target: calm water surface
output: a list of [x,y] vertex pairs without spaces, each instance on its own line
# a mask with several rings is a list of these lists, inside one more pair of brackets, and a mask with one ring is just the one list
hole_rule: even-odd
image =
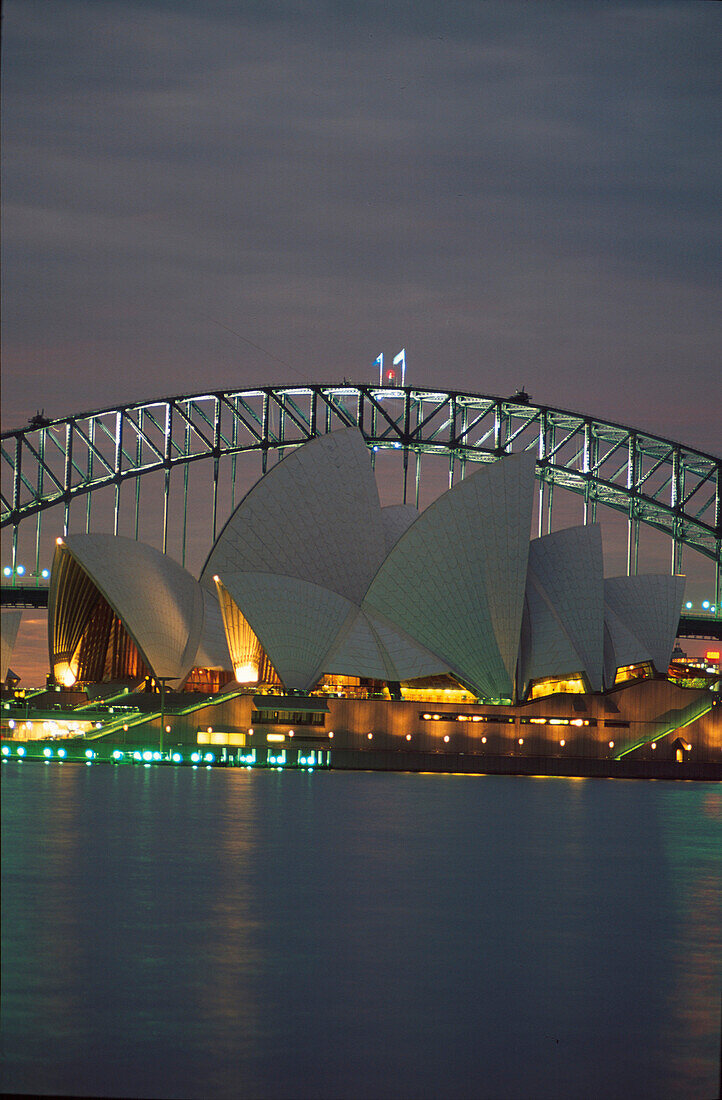
[[709,784],[351,773],[290,773],[28,764],[3,766],[3,1088],[10,1091],[151,1097],[348,1098],[714,1097],[719,1075],[722,909],[722,790]]

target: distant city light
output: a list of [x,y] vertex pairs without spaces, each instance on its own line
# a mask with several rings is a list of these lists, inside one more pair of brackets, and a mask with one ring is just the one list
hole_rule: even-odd
[[18,576],[22,576],[24,575],[26,571],[24,566],[22,565],[18,565],[15,571]]
[[693,605],[691,601],[687,601],[685,604],[686,609],[692,609]]
[[12,575],[12,571],[11,567],[7,566],[6,565],[3,569],[3,575],[7,577],[13,576]]
[[706,610],[710,608],[710,601],[706,600],[705,599],[702,603],[702,608]]

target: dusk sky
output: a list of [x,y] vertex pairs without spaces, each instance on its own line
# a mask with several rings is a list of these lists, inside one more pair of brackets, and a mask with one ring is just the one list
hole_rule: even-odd
[[634,425],[715,453],[722,451],[720,344],[720,5],[705,3],[218,2],[143,0],[8,0],[3,4],[3,428],[19,427],[40,406],[50,416],[201,389],[312,381],[372,381],[375,355],[406,347],[409,382],[506,396],[524,384],[535,400]]

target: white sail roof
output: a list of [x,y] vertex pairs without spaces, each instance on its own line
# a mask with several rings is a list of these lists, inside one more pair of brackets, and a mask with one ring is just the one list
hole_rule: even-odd
[[393,622],[447,665],[458,678],[489,698],[511,696],[520,636],[530,534],[535,462],[533,454],[511,455],[480,469],[443,494],[419,516],[394,547],[373,581],[364,604]]
[[286,689],[309,690],[325,670],[325,661],[338,634],[347,619],[354,618],[358,610],[350,601],[327,588],[293,577],[267,573],[236,572],[225,574],[222,579],[225,587],[237,605],[261,644]]
[[232,669],[232,664],[227,642],[219,600],[215,594],[203,587],[204,614],[203,629],[197,653],[193,664],[201,668],[218,669]]
[[7,676],[22,616],[22,610],[4,610],[0,616],[0,683],[4,683]]
[[324,673],[354,675],[383,680],[397,681],[413,679],[448,672],[448,666],[433,654],[407,636],[382,617],[369,610],[359,612],[341,631],[331,652],[325,662]]
[[211,588],[213,575],[219,575],[225,584],[227,574],[243,572],[268,572],[322,585],[359,604],[386,551],[378,492],[366,444],[361,433],[354,427],[322,435],[289,454],[251,489],[224,527],[202,571],[201,582]]
[[606,617],[613,646],[620,643],[615,643],[614,616],[621,621],[627,632],[639,640],[641,656],[628,660],[616,660],[616,667],[640,661],[651,660],[658,672],[666,673],[677,633],[684,595],[685,577],[662,574],[646,574],[635,576],[610,578],[605,581],[604,590],[605,603],[611,614]]
[[129,538],[104,534],[67,535],[61,542],[88,575],[118,616],[155,676],[172,678],[174,684],[181,683],[194,665],[203,627],[203,597],[199,583],[174,560],[151,547]]
[[534,540],[530,543],[526,593],[526,606],[520,658],[520,681],[525,685],[531,680],[580,672],[585,672],[593,691],[601,691],[604,654],[604,590],[601,528],[597,524],[564,529]]
[[648,648],[629,628],[609,606],[605,604],[604,678],[605,687],[609,688],[614,684],[618,668],[631,665],[652,661],[652,655]]
[[381,513],[385,541],[386,553],[389,553],[398,540],[418,517],[419,512],[413,505],[392,505],[382,508]]

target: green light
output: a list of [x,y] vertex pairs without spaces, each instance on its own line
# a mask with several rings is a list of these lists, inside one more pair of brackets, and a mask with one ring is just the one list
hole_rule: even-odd
[[23,746],[19,746],[17,750],[17,755],[20,757],[24,757],[26,752],[25,748]]

